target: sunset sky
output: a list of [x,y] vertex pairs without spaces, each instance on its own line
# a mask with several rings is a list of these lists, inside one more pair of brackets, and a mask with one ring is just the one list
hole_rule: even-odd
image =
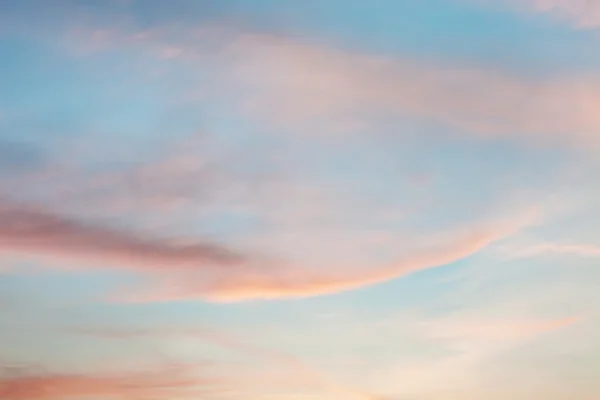
[[600,0],[0,0],[0,400],[599,400],[600,389]]

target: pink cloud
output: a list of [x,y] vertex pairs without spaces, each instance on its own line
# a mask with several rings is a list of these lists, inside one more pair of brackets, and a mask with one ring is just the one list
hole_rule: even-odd
[[73,263],[78,263],[83,269],[91,266],[114,267],[149,272],[164,272],[176,270],[190,270],[199,269],[208,264],[226,265],[240,262],[242,258],[225,248],[210,243],[180,246],[156,239],[143,238],[134,234],[95,226],[40,210],[5,202],[0,204],[0,254],[14,255],[24,258]]
[[[600,128],[600,76],[596,75],[533,79],[514,73],[448,62],[427,62],[404,57],[387,57],[340,49],[317,41],[308,42],[289,37],[250,33],[215,24],[190,30],[188,35],[170,35],[165,31],[156,30],[141,36],[128,31],[111,35],[138,38],[125,41],[127,45],[152,50],[161,58],[179,62],[184,71],[189,67],[204,74],[212,74],[209,85],[195,88],[209,98],[216,96],[227,104],[280,129],[312,134],[354,131],[370,127],[382,116],[414,116],[430,119],[454,126],[473,136],[481,138],[507,138],[541,144],[573,144],[587,147],[597,145]],[[596,14],[596,7],[583,1],[530,2],[531,7],[540,10],[558,9],[585,18]],[[114,40],[113,49],[123,45],[121,40]]]
[[222,84],[232,96],[232,101],[240,102],[247,112],[281,128],[305,131],[332,132],[341,127],[352,129],[362,126],[368,126],[381,115],[420,116],[453,125],[479,137],[509,137],[545,145],[555,143],[596,144],[600,122],[600,117],[596,111],[600,104],[600,76],[579,76],[534,80],[513,74],[482,68],[419,61],[398,57],[380,57],[362,53],[345,51],[317,43],[307,43],[289,38],[245,33],[227,42],[217,57],[222,64]]

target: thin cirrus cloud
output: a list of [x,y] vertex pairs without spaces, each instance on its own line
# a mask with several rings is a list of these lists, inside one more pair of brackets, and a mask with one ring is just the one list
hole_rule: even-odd
[[572,244],[550,243],[543,243],[541,244],[534,245],[511,251],[509,251],[510,256],[518,258],[523,257],[531,257],[541,255],[557,256],[558,255],[566,255],[580,257],[600,257],[600,248],[596,246],[584,244]]

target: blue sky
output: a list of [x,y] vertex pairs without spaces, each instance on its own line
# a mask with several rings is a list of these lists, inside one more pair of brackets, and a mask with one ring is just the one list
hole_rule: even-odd
[[351,2],[334,0],[287,1],[199,0],[7,1],[0,3],[0,183],[0,396],[16,400],[111,399],[369,400],[598,399],[600,388],[594,373],[600,366],[599,240],[600,64],[600,8],[594,3],[575,0],[448,0]]

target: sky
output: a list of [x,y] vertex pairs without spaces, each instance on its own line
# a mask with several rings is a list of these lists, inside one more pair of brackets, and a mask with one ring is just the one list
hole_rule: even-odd
[[600,398],[600,182],[600,1],[583,0],[1,0],[0,9],[0,399],[13,400],[559,400]]

